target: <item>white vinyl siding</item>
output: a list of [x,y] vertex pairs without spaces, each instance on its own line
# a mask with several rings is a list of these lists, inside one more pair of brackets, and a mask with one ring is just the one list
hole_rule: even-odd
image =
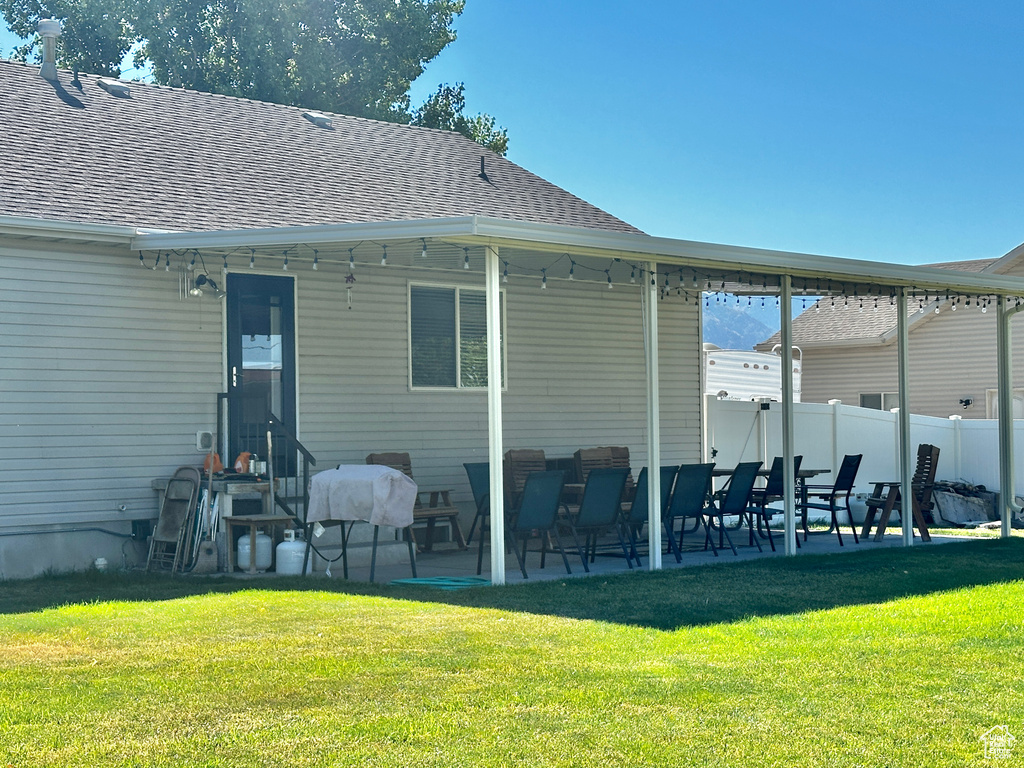
[[48,524],[88,523],[107,525],[155,514],[156,496],[149,486],[152,478],[169,475],[177,466],[202,464],[202,455],[195,451],[195,431],[215,428],[216,395],[222,388],[222,301],[208,298],[179,301],[177,271],[141,269],[137,254],[117,248],[0,248],[0,422],[5,439],[0,444],[0,527]]

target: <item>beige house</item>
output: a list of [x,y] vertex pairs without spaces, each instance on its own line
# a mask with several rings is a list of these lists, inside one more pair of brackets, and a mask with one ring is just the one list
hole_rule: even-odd
[[[283,424],[321,468],[362,461],[370,452],[409,451],[421,484],[453,489],[453,501],[472,516],[472,498],[462,462],[490,460],[492,515],[491,580],[504,582],[501,455],[508,448],[538,448],[564,460],[580,447],[628,446],[634,468],[702,459],[700,295],[705,283],[737,283],[788,301],[793,287],[819,280],[905,295],[914,286],[953,288],[967,295],[1024,296],[1024,280],[1009,276],[936,270],[652,237],[458,134],[305,111],[298,108],[59,71],[46,80],[35,66],[0,61],[0,423],[0,579],[89,566],[99,556],[116,565],[138,563],[158,502],[151,483],[182,465],[201,465],[210,432],[227,461],[244,449],[262,453],[267,429],[274,430],[273,474],[304,488],[303,455]],[[794,487],[786,489],[786,552],[795,553]],[[660,525],[650,508],[650,568],[660,568]],[[649,499],[659,499],[659,472],[650,472]]]
[[[953,293],[940,292],[922,295],[909,301],[908,316],[909,405],[913,413],[938,417],[997,418],[996,310],[993,304]],[[835,398],[846,404],[887,410],[898,406],[897,316],[895,306],[886,295],[824,297],[793,320],[793,341],[802,356],[802,399],[806,402],[826,402]],[[1001,258],[930,265],[938,268],[984,274],[1024,276],[1024,245]],[[1024,334],[1014,336],[1014,418],[1024,417]],[[780,341],[778,333],[755,348],[767,352]]]

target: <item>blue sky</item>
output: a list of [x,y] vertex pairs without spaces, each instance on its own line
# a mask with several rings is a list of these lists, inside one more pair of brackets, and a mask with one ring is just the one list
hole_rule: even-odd
[[[1024,240],[1024,46],[1024,5],[1012,2],[907,2],[780,0],[648,1],[636,4],[598,0],[469,0],[457,24],[459,38],[431,64],[412,92],[416,104],[443,82],[465,81],[469,111],[491,113],[510,131],[510,159],[654,235],[906,263],[998,257]],[[0,51],[8,55],[14,42],[0,33]]]

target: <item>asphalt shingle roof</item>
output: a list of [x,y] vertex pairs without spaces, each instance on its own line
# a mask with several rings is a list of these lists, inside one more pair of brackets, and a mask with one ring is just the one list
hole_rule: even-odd
[[[847,300],[840,296],[834,300],[830,297],[823,298],[796,317],[793,322],[793,343],[798,346],[877,339],[894,328],[897,323],[897,308],[884,298],[879,298],[876,309],[874,297],[864,298],[863,302],[852,297]],[[966,272],[980,273],[995,263],[999,259],[976,260],[940,263],[927,266]],[[780,341],[780,332],[756,346],[760,348],[769,348]],[[912,301],[908,309],[908,315],[912,315],[919,307]]]
[[[334,115],[332,130],[319,127],[302,116],[304,109],[133,82],[129,98],[113,96],[97,85],[97,76],[81,75],[77,86],[69,72],[61,71],[56,86],[39,76],[37,67],[0,60],[0,214],[27,217],[187,231],[403,220],[473,215],[621,232],[639,232],[636,228],[455,133]],[[485,157],[486,180],[480,177],[481,156]]]

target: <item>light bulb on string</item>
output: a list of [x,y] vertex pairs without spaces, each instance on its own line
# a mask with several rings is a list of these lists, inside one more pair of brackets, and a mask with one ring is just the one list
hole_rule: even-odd
[[425,239],[421,238],[422,249],[420,254],[421,258],[426,258],[427,254],[427,247]]
[[169,272],[170,266],[170,252],[165,253],[165,271]]
[[282,268],[283,271],[288,271],[289,265],[288,251],[286,249],[283,253],[284,257]]
[[318,270],[318,250],[314,248],[314,258],[312,266],[312,268],[314,271]]
[[508,283],[508,262],[503,262],[504,266],[503,274],[502,279],[502,283]]
[[608,290],[612,290],[614,287],[610,273],[610,268],[605,270],[606,273]]
[[636,281],[636,272],[635,267],[631,266],[630,283],[635,285]]
[[188,271],[194,271],[195,267],[196,260],[198,253],[197,251],[193,250],[193,255],[190,263],[188,266]]
[[254,270],[255,266],[255,253],[254,249],[250,249],[250,257],[249,268]]
[[575,262],[570,259],[571,263],[570,269],[568,275],[568,280],[573,282],[574,276]]
[[546,268],[542,272],[541,290],[547,290],[547,285]]
[[222,268],[222,275],[227,276],[228,272],[228,267],[227,254],[222,256],[223,261]]
[[[143,253],[140,249],[139,254],[139,262],[141,267],[145,268],[146,264],[144,258]],[[159,263],[159,261],[160,255],[158,251],[158,257],[157,259]]]
[[470,265],[468,251],[468,247],[464,249],[464,263],[463,267],[465,271],[470,269]]
[[350,274],[354,269],[355,264],[354,259],[354,248],[348,249],[349,255],[349,266]]
[[387,266],[387,246],[383,244],[382,249],[381,266]]

